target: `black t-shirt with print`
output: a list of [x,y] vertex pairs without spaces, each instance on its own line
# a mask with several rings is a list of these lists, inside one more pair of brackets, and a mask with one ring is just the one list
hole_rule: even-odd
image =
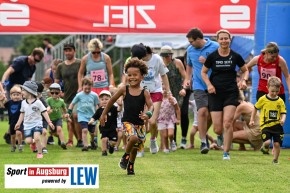
[[237,90],[236,73],[236,67],[237,65],[240,69],[244,64],[245,66],[245,62],[243,58],[237,53],[232,50],[230,50],[230,52],[228,56],[224,57],[219,55],[218,50],[217,50],[213,52],[207,57],[205,64],[204,62],[205,67],[206,67],[212,70],[210,77],[211,84],[215,87],[216,91],[216,92],[235,91]]

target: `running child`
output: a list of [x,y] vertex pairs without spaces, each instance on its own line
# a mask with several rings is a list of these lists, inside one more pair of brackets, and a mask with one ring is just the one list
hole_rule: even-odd
[[74,98],[68,109],[68,113],[66,114],[66,118],[69,118],[72,114],[73,109],[76,104],[77,104],[77,112],[78,122],[80,125],[82,129],[82,138],[84,146],[83,145],[82,151],[87,151],[89,150],[88,146],[88,142],[87,135],[89,131],[91,138],[91,149],[94,150],[96,149],[96,145],[94,141],[95,124],[89,125],[88,123],[98,107],[99,102],[98,95],[95,93],[91,91],[91,90],[93,83],[91,78],[85,77],[82,80],[82,92],[79,92]]
[[[152,117],[153,104],[151,99],[150,94],[146,89],[142,88],[140,84],[144,77],[148,72],[148,68],[146,64],[142,61],[136,58],[132,58],[126,63],[125,68],[125,72],[127,76],[128,85],[121,86],[115,95],[111,99],[108,103],[102,114],[100,118],[100,124],[104,127],[107,120],[107,114],[109,110],[118,99],[121,96],[123,96],[123,100],[124,112],[122,120],[123,124],[124,131],[128,142],[126,147],[125,152],[121,159],[119,163],[119,167],[125,170],[127,169],[127,175],[134,175],[134,163],[136,158],[137,152],[143,150],[146,137],[146,129],[144,124],[144,120],[147,120]],[[149,110],[146,112],[144,112],[144,108],[145,104]]]
[[255,109],[252,112],[250,121],[249,125],[254,127],[254,122],[255,116],[257,112],[257,109],[260,109],[260,126],[262,133],[263,147],[262,145],[261,151],[265,154],[269,154],[269,147],[272,139],[273,139],[274,157],[272,163],[274,164],[278,164],[278,159],[280,152],[280,148],[283,142],[284,133],[283,128],[286,118],[286,109],[284,101],[278,96],[281,86],[281,81],[277,76],[272,76],[268,79],[267,86],[268,90],[268,94],[261,96],[255,105]]
[[[22,101],[20,112],[21,112],[18,120],[15,126],[15,130],[19,129],[23,121],[24,131],[24,136],[27,144],[33,144],[33,140],[34,140],[37,148],[37,158],[43,158],[42,150],[42,146],[40,141],[40,137],[42,133],[43,125],[42,120],[42,116],[40,115],[43,115],[50,127],[54,128],[54,126],[51,121],[49,117],[45,107],[39,99],[37,99],[37,89],[38,87],[36,83],[32,81],[25,81],[25,83],[21,86],[22,88],[22,95],[26,99]],[[31,146],[31,150],[35,148]]]
[[21,124],[19,129],[15,130],[14,129],[16,124],[18,120],[20,115],[20,111],[22,100],[21,88],[20,85],[15,85],[11,88],[10,93],[10,100],[3,104],[8,111],[9,123],[9,127],[11,138],[11,152],[15,152],[16,148],[16,137],[18,141],[18,148],[19,152],[22,152],[23,150],[22,140],[23,124]]

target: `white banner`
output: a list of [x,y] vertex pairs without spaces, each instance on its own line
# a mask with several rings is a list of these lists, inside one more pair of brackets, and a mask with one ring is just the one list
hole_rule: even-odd
[[99,188],[99,165],[26,165],[28,164],[22,165],[10,164],[12,165],[5,165],[5,188],[16,188],[14,189],[23,188]]

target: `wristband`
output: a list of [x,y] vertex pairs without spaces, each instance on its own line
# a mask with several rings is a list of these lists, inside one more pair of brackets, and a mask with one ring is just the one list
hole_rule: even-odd
[[71,116],[72,112],[72,109],[68,109],[67,113]]
[[151,118],[153,114],[152,113],[151,111],[147,111],[145,114],[150,118]]

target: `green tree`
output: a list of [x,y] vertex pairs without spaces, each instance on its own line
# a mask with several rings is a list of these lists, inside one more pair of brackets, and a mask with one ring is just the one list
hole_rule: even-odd
[[52,44],[54,45],[56,44],[66,37],[68,36],[66,35],[48,35],[42,34],[44,35],[23,35],[20,41],[20,43],[18,47],[16,47],[16,49],[19,55],[29,55],[34,48],[37,47],[43,47],[43,40],[44,38],[48,38],[50,39]]
[[4,62],[0,61],[0,77],[2,77],[7,68],[3,63]]

